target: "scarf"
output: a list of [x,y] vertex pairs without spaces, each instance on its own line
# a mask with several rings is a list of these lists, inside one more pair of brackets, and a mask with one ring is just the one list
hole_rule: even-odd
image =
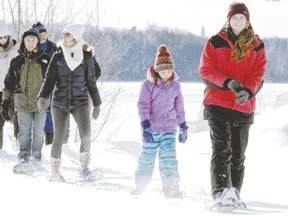
[[70,48],[64,46],[63,41],[60,45],[61,49],[62,48],[65,60],[68,66],[71,70],[72,71],[78,66],[82,63],[83,59],[83,51],[82,46],[84,42],[84,40],[82,39],[80,39],[75,46],[74,46]]

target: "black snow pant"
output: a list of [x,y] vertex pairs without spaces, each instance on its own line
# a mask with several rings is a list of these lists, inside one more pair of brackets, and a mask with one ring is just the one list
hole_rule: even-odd
[[247,147],[249,134],[249,129],[254,120],[254,113],[250,113],[248,114],[218,106],[209,105],[205,107],[204,118],[208,120],[210,128],[210,135],[212,146],[212,152],[210,168],[211,184],[211,194],[214,199],[218,192],[222,192],[225,188],[234,187],[240,191],[243,183],[245,166],[244,167],[245,153]]

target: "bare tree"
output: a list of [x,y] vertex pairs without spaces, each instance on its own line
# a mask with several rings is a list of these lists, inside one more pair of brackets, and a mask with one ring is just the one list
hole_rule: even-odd
[[[51,0],[47,1],[31,0],[2,0],[2,12],[5,17],[12,21],[12,25],[16,31],[18,41],[20,41],[21,32],[30,27],[37,21],[41,21],[47,28],[49,34],[52,34],[52,38],[59,37],[61,30],[64,26],[77,20],[82,20],[87,28],[86,29],[84,37],[95,49],[97,61],[100,62],[104,59],[106,59],[104,63],[100,65],[102,73],[100,80],[97,83],[100,93],[105,91],[110,88],[110,85],[106,85],[107,75],[110,72],[114,65],[120,57],[120,52],[117,51],[118,47],[114,45],[111,37],[107,37],[100,31],[99,27],[101,22],[99,12],[99,0],[82,0],[81,7],[75,7],[79,4],[79,0]],[[96,140],[102,131],[109,127],[109,123],[113,123],[113,111],[115,108],[115,104],[122,88],[117,85],[109,95],[103,94],[102,97],[103,104],[101,107],[102,118],[93,123],[93,140]],[[114,76],[117,77],[123,69],[118,68],[113,71]],[[75,139],[78,140],[77,129],[75,125],[70,128],[75,131]],[[108,30],[106,34],[110,34]],[[119,127],[121,127],[121,123],[119,123]],[[3,9],[8,7],[8,10]]]

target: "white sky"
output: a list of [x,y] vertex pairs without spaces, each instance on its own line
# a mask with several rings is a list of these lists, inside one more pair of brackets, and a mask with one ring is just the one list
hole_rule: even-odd
[[[129,28],[135,26],[141,30],[150,24],[156,24],[162,27],[177,28],[186,30],[198,35],[200,35],[202,26],[204,26],[206,31],[206,35],[210,36],[218,32],[225,23],[228,9],[228,6],[235,0],[169,0],[119,0],[99,0],[101,15],[100,26],[111,26],[119,28]],[[284,26],[288,19],[288,0],[240,0],[246,4],[250,12],[250,21],[256,33],[260,35],[260,37],[269,36],[288,37],[288,28]]]
[[[161,27],[176,28],[191,32],[197,35],[201,35],[201,28],[205,27],[206,36],[211,36],[217,33],[225,23],[229,5],[235,0],[98,0],[99,6],[99,25],[103,27],[107,26],[119,28],[130,28],[135,26],[139,29],[145,29],[148,25],[152,26],[156,25]],[[255,31],[260,37],[275,36],[288,38],[288,27],[285,25],[288,19],[288,0],[239,0],[239,2],[244,2],[247,6],[250,12],[250,21]],[[59,20],[62,21],[68,17],[70,21],[83,22],[88,19],[92,20],[89,16],[91,13],[96,18],[97,10],[95,0],[62,0],[57,6],[60,14]],[[41,7],[38,12],[38,17],[41,13]],[[2,13],[0,13],[0,18],[3,19]],[[44,4],[41,6],[47,9]],[[8,12],[8,5],[5,6]]]

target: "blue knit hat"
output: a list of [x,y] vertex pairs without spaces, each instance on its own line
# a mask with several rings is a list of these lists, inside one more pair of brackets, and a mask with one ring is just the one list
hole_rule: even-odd
[[37,23],[33,24],[33,26],[32,27],[37,31],[40,33],[44,32],[48,32],[47,31],[44,25],[39,21]]

